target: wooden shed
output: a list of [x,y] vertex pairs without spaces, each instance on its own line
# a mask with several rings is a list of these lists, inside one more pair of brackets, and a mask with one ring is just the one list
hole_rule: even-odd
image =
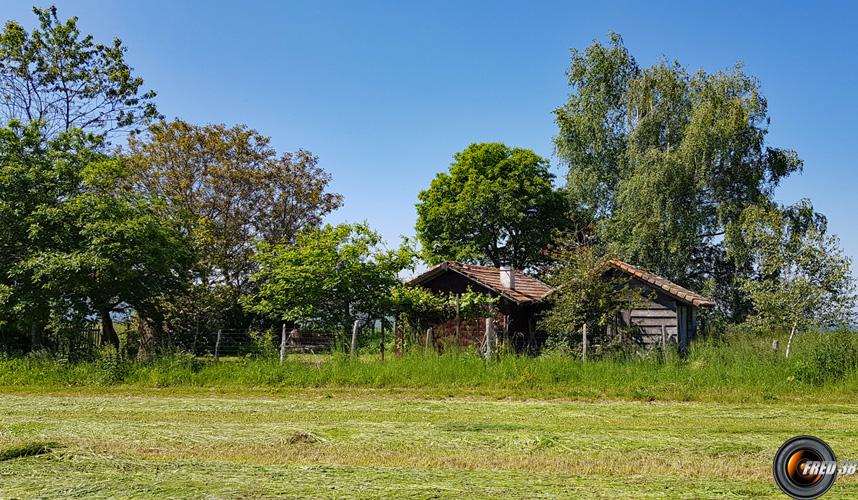
[[[468,289],[499,298],[496,322],[500,334],[518,350],[534,350],[540,348],[546,337],[537,327],[540,314],[550,306],[549,297],[556,289],[538,279],[519,270],[463,264],[451,260],[432,267],[408,282],[411,286],[419,286],[437,293],[465,293]],[[713,301],[657,275],[618,260],[610,260],[611,273],[618,273],[627,277],[630,286],[641,290],[644,300],[624,311],[617,324],[630,331],[633,339],[644,347],[665,342],[676,343],[682,351],[696,338],[699,309],[715,306]],[[434,338],[440,343],[454,339],[464,345],[479,343],[484,331],[484,319],[465,322],[452,320],[445,323],[432,325]]]
[[630,287],[641,289],[646,300],[623,312],[621,320],[622,324],[631,328],[632,334],[637,341],[644,345],[658,344],[664,341],[677,343],[681,351],[685,350],[690,342],[696,338],[698,327],[698,313],[701,308],[709,308],[715,305],[714,301],[645,270],[618,260],[610,260],[613,271],[621,273],[628,277]]
[[[409,285],[422,287],[434,292],[460,294],[470,290],[498,298],[498,313],[495,321],[500,335],[509,341],[516,350],[538,347],[542,340],[537,334],[537,324],[539,313],[547,307],[546,297],[554,291],[552,287],[536,278],[511,268],[470,265],[449,261],[434,266],[409,281]],[[432,325],[434,338],[440,343],[454,340],[462,345],[479,344],[485,330],[484,320],[463,321],[459,320],[451,320],[442,324]]]

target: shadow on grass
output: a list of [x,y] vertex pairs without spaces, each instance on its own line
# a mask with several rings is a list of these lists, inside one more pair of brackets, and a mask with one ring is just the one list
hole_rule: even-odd
[[57,443],[53,442],[32,442],[6,448],[7,449],[0,450],[0,461],[5,461],[20,458],[41,455],[50,453],[61,446]]

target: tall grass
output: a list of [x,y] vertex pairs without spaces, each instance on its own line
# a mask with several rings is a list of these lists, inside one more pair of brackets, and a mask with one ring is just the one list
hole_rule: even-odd
[[527,397],[615,398],[651,400],[701,400],[760,401],[770,399],[801,399],[823,394],[836,399],[853,397],[858,386],[858,334],[840,333],[800,336],[790,359],[771,349],[771,339],[743,336],[696,342],[684,360],[669,352],[608,358],[584,362],[566,355],[548,354],[538,357],[507,355],[489,363],[473,353],[436,355],[417,352],[381,360],[371,354],[352,359],[340,353],[327,356],[290,356],[282,366],[274,358],[243,358],[218,362],[179,354],[160,357],[151,363],[141,364],[105,356],[93,362],[69,363],[45,357],[16,358],[0,360],[0,386],[58,388],[62,387],[105,386],[180,388],[280,389],[285,388],[366,388],[411,389],[438,395],[481,395]]

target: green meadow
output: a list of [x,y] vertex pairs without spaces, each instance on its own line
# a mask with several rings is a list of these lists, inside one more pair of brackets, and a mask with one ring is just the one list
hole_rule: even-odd
[[[699,342],[684,361],[671,355],[615,356],[586,362],[563,355],[528,357],[506,355],[488,363],[472,353],[441,355],[415,353],[382,361],[375,355],[291,355],[284,364],[264,358],[203,359],[174,354],[143,365],[105,356],[82,363],[37,356],[0,360],[0,498],[89,497],[356,497],[452,498],[471,497],[778,497],[770,469],[775,449],[790,436],[810,433],[827,440],[841,459],[858,459],[858,381],[852,336],[845,334],[800,337],[791,359],[771,350],[769,339]],[[829,497],[858,496],[858,481],[840,477]]]
[[[742,403],[638,401],[531,400],[484,397],[426,397],[405,392],[374,389],[287,390],[271,393],[193,389],[182,391],[155,389],[130,391],[114,388],[106,390],[17,391],[0,396],[0,450],[8,451],[0,463],[0,498],[67,497],[398,497],[421,498],[502,497],[778,497],[770,472],[773,453],[787,437],[811,431],[827,440],[841,457],[858,457],[858,403]],[[830,494],[831,498],[858,496],[858,482],[841,477]]]

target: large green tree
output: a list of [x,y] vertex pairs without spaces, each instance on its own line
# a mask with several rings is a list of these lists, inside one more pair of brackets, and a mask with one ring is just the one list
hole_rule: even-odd
[[263,244],[255,259],[260,265],[253,278],[258,285],[258,292],[245,297],[243,301],[246,307],[255,313],[274,320],[300,323],[318,328],[348,331],[355,320],[367,322],[390,314],[391,292],[399,284],[398,273],[412,265],[414,254],[406,244],[396,250],[385,248],[380,236],[365,224],[344,224],[305,230],[297,236],[295,243]]
[[597,42],[582,52],[573,51],[569,82],[572,91],[566,104],[555,111],[559,132],[555,139],[557,154],[568,168],[566,188],[573,208],[588,217],[598,237],[615,254],[693,288],[711,287],[725,313],[741,319],[749,307],[735,277],[749,274],[752,270],[731,259],[727,246],[738,243],[736,230],[741,213],[749,206],[771,204],[773,191],[782,178],[801,169],[802,163],[794,151],[771,147],[766,140],[769,118],[758,80],[746,75],[740,66],[717,73],[689,72],[680,63],[661,61],[648,68],[640,68],[616,34],[607,46]]
[[134,309],[144,320],[158,321],[157,305],[163,296],[178,292],[188,283],[187,270],[191,264],[189,247],[178,231],[160,217],[152,202],[121,188],[126,172],[122,158],[112,158],[100,152],[100,142],[74,129],[48,140],[36,121],[25,127],[13,121],[12,126],[0,131],[0,217],[5,223],[0,234],[0,245],[5,251],[0,270],[0,283],[6,292],[2,306],[7,319],[41,330],[50,319],[100,317],[105,342],[119,345],[110,314],[120,310]]
[[80,189],[80,169],[95,158],[81,134],[63,134],[52,140],[46,140],[37,123],[25,125],[13,120],[9,126],[0,128],[0,291],[0,323],[8,323],[8,330],[25,330],[35,342],[48,322],[54,300],[22,265],[35,253],[58,243],[57,233],[63,228],[53,224],[44,215],[61,211],[63,203]]
[[155,92],[142,90],[143,80],[135,75],[125,59],[126,49],[117,37],[108,44],[96,43],[91,35],[81,35],[75,16],[63,22],[58,18],[56,6],[44,9],[34,8],[40,26],[29,32],[15,21],[8,21],[0,35],[0,120],[4,124],[13,118],[24,122],[37,121],[42,123],[46,136],[52,137],[75,128],[101,136],[106,136],[115,131],[136,129],[159,116],[153,101]]
[[235,317],[239,316],[238,297],[251,291],[250,275],[258,268],[253,258],[258,243],[292,243],[301,231],[319,226],[324,216],[341,205],[342,196],[327,191],[331,178],[318,164],[318,158],[304,150],[280,155],[269,145],[271,139],[246,126],[196,125],[179,120],[154,124],[145,135],[133,135],[129,142],[129,154],[135,190],[154,200],[163,200],[163,215],[178,224],[193,243],[198,260],[194,267],[202,287],[197,296],[209,295],[203,301],[218,305],[206,315],[214,316],[217,311],[228,311]]
[[546,251],[551,245],[554,233],[565,224],[565,204],[563,195],[555,190],[548,162],[530,150],[510,147],[499,143],[484,143],[471,145],[455,155],[449,172],[438,173],[428,189],[419,193],[417,235],[422,245],[425,259],[430,263],[453,260],[498,266],[511,265],[520,270],[537,267],[546,261]]

